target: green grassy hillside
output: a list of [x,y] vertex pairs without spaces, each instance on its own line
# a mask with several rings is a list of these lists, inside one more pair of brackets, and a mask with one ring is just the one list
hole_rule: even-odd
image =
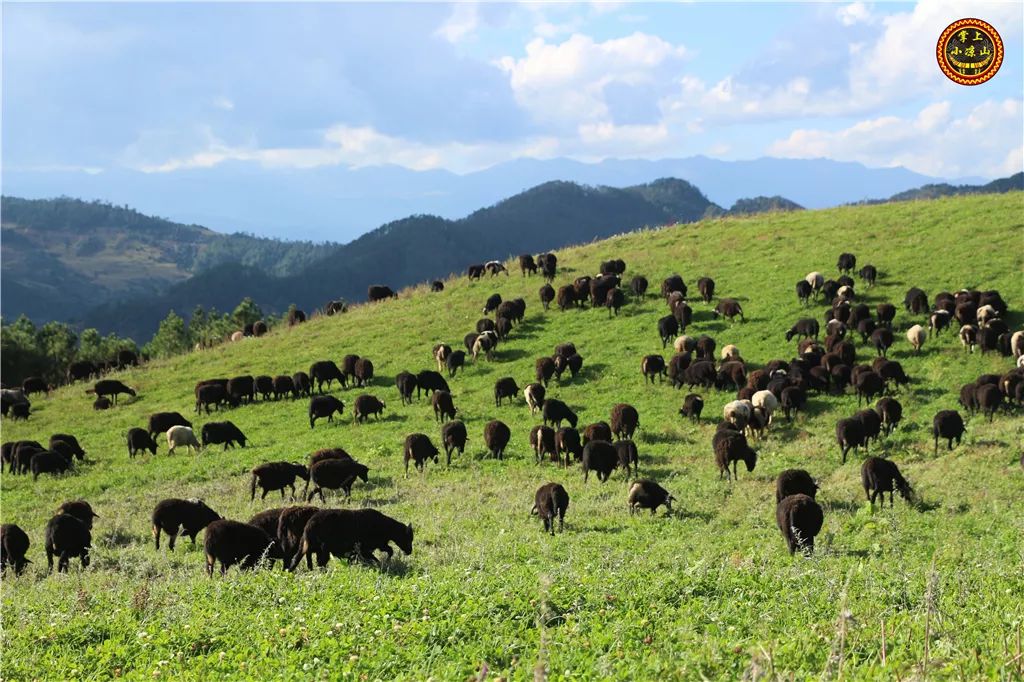
[[[88,452],[88,462],[66,477],[2,477],[2,521],[19,523],[32,536],[31,565],[22,577],[4,576],[2,600],[2,666],[6,679],[425,679],[503,678],[600,679],[924,678],[1009,679],[1020,675],[1019,645],[1024,611],[1024,472],[1018,463],[1024,429],[1019,412],[971,418],[963,446],[933,455],[929,424],[936,410],[957,408],[958,387],[983,373],[1007,371],[1013,363],[995,354],[966,354],[952,333],[927,342],[921,356],[912,355],[902,331],[915,322],[900,305],[907,287],[920,286],[929,294],[966,287],[999,288],[1021,326],[1024,193],[726,219],[627,235],[561,252],[557,285],[595,271],[600,260],[618,256],[653,282],[678,271],[692,289],[703,274],[744,305],[746,324],[712,320],[710,306],[696,302],[693,332],[736,344],[752,367],[796,352],[783,334],[796,318],[825,310],[799,306],[792,285],[812,269],[834,275],[836,256],[847,250],[881,270],[878,286],[857,292],[869,303],[899,303],[897,343],[889,356],[901,361],[913,382],[900,392],[905,422],[879,449],[896,461],[922,497],[919,505],[870,510],[860,486],[860,455],[840,466],[834,423],[857,409],[855,396],[811,396],[808,410],[790,426],[781,419],[760,444],[757,470],[720,482],[709,444],[722,407],[734,394],[707,390],[704,421],[696,426],[676,414],[686,392],[643,382],[639,369],[641,355],[663,351],[655,326],[666,305],[652,296],[609,319],[606,310],[541,311],[537,277],[449,281],[441,295],[414,288],[398,299],[246,341],[150,365],[121,375],[140,395],[110,411],[95,414],[81,384],[35,400],[30,421],[3,423],[4,441],[74,432]],[[375,507],[415,527],[414,554],[395,558],[384,571],[332,561],[326,572],[266,570],[206,578],[202,550],[182,541],[174,554],[153,548],[148,515],[164,496],[201,497],[224,516],[244,520],[281,500],[248,500],[248,470],[262,461],[303,459],[315,448],[340,445],[371,467],[369,484],[356,483],[350,505]],[[169,456],[164,442],[157,455],[128,460],[122,434],[157,410],[192,412],[194,383],[201,378],[296,371],[349,352],[372,358],[378,376],[369,391],[388,402],[384,420],[355,425],[347,408],[342,421],[308,428],[306,400],[260,403],[193,421],[231,419],[252,439],[251,448]],[[534,359],[571,339],[586,360],[581,377],[548,388],[580,413],[581,425],[607,418],[614,403],[629,402],[640,410],[640,475],[656,478],[676,496],[675,515],[629,517],[622,471],[605,484],[533,459],[526,440],[535,418],[522,401],[495,409],[492,388],[497,377],[531,380]],[[398,372],[432,367],[431,346],[441,340],[460,347],[489,293],[528,301],[527,318],[491,362],[479,361],[450,383],[471,440],[465,457],[404,477],[401,442],[412,431],[439,435],[428,400],[402,407],[392,380]],[[813,558],[790,557],[775,525],[774,476],[789,466],[806,468],[819,480],[826,519]],[[97,511],[92,567],[46,577],[42,528],[61,501],[87,498]],[[572,497],[564,534],[549,538],[528,514],[536,487],[549,480],[563,483]],[[504,462],[484,458],[482,426],[495,417],[511,425],[514,437]],[[350,406],[359,389],[334,391]],[[859,346],[858,362],[870,362],[875,352]]]

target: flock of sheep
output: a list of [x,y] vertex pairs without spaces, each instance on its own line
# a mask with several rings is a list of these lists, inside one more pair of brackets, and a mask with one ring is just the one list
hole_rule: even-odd
[[[759,456],[750,441],[762,436],[781,415],[791,421],[813,393],[843,394],[849,386],[869,406],[835,425],[841,459],[896,429],[902,418],[902,407],[892,393],[910,380],[899,363],[886,356],[897,340],[892,329],[897,307],[883,302],[872,310],[858,299],[853,278],[857,258],[844,252],[836,263],[841,275],[832,281],[816,271],[796,284],[796,295],[807,306],[816,298],[828,304],[824,321],[825,340],[819,342],[822,326],[815,318],[801,318],[784,334],[787,341],[797,340],[797,355],[790,360],[772,359],[750,372],[736,345],[724,345],[716,359],[717,341],[708,335],[686,335],[693,318],[686,284],[678,274],[664,279],[660,290],[670,312],[656,322],[663,348],[671,342],[675,354],[667,361],[658,353],[641,357],[640,368],[645,382],[670,381],[672,386],[736,391],[736,399],[726,404],[711,444],[720,477],[736,478],[740,461],[752,472]],[[413,528],[372,509],[325,509],[305,504],[261,512],[245,523],[224,519],[200,500],[167,499],[153,509],[152,528],[156,549],[165,533],[172,551],[179,533],[192,539],[205,529],[204,546],[208,573],[220,562],[222,572],[235,563],[247,569],[268,558],[294,570],[302,562],[324,566],[331,555],[378,563],[375,550],[392,556],[391,542],[407,554],[412,553]],[[630,404],[615,404],[608,419],[578,429],[578,417],[563,401],[545,396],[548,383],[568,370],[575,378],[584,362],[574,343],[564,343],[534,362],[536,380],[521,389],[532,415],[539,411],[543,422],[530,430],[529,441],[539,464],[545,457],[566,467],[579,462],[586,483],[592,471],[602,483],[620,466],[632,477],[638,474],[639,454],[632,437],[640,425],[640,412]],[[1005,320],[1007,307],[998,291],[941,292],[930,305],[925,292],[912,287],[903,304],[910,315],[926,316],[928,328],[915,323],[905,335],[914,353],[957,321],[963,347],[1014,357],[1017,367],[1002,375],[984,375],[959,390],[961,407],[970,412],[981,410],[991,420],[999,408],[1024,404],[1024,331],[1011,332]],[[403,406],[426,393],[430,399],[448,465],[453,453],[463,454],[468,437],[445,376],[455,378],[469,356],[490,358],[526,315],[524,299],[504,300],[496,293],[485,301],[483,317],[463,341],[465,351],[440,342],[431,349],[438,371],[400,372],[395,381]],[[258,400],[309,397],[309,425],[343,412],[346,404],[323,390],[336,382],[363,387],[374,380],[373,362],[351,354],[339,366],[330,360],[315,361],[307,373],[205,380],[195,386],[195,412],[235,407]],[[341,490],[347,499],[356,480],[368,481],[368,468],[339,447],[313,452],[308,463],[268,462],[251,469],[250,494],[295,491],[297,480],[304,480],[303,503],[328,490]],[[543,307],[606,307],[613,316],[625,302],[622,260],[603,262],[598,276],[581,278],[554,290],[558,258],[551,253],[518,259],[523,276],[540,271],[547,281],[538,292]],[[815,500],[818,485],[808,471],[791,468],[776,477],[777,523],[790,551],[812,552],[825,515]],[[230,421],[206,423],[198,440],[189,421],[177,411],[151,414],[147,428],[131,428],[126,437],[130,458],[142,451],[157,452],[156,437],[165,432],[169,451],[219,444],[245,447],[247,437]],[[51,570],[55,556],[62,571],[75,556],[88,567],[94,511],[86,501],[64,503],[45,528],[45,549]],[[74,435],[54,434],[45,448],[36,440],[3,443],[3,460],[11,474],[63,473],[86,454]],[[871,503],[886,492],[911,500],[915,492],[893,461],[871,456],[862,463],[862,487]],[[537,489],[532,511],[551,535],[562,526],[571,498],[562,483],[550,482]],[[654,479],[636,479],[626,491],[629,511],[672,509],[673,496]],[[0,533],[0,561],[20,572],[27,562],[28,535],[15,524],[4,524]],[[427,433],[409,433],[402,448],[406,477],[411,463],[422,473],[428,460],[437,463],[441,452]],[[936,413],[931,427],[936,452],[940,439],[959,444],[965,425],[957,410]],[[507,424],[495,419],[484,425],[483,438],[490,455],[501,460],[512,434]],[[135,395],[135,391],[117,380],[103,379],[91,389],[104,408],[114,405],[119,394]],[[387,406],[376,396],[361,394],[354,400],[353,413],[358,422],[382,414]],[[500,377],[494,385],[495,407],[521,393],[513,377]],[[744,320],[742,307],[734,298],[720,298],[713,315]],[[689,392],[678,413],[699,421],[705,397]],[[503,264],[495,261],[469,267],[469,279],[509,272]],[[878,355],[870,365],[856,363],[855,334]],[[703,276],[696,285],[705,304],[714,300],[716,282]],[[627,286],[633,297],[645,298],[649,281],[636,275]],[[879,272],[868,264],[857,272],[867,287],[873,287]],[[392,290],[375,284],[369,293],[371,301],[394,297]],[[435,282],[430,289],[442,292],[444,283]]]

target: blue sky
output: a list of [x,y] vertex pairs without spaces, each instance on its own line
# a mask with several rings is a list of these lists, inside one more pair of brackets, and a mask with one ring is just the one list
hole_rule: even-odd
[[[98,173],[121,168],[159,175],[243,163],[254,170],[385,165],[468,172],[518,158],[667,158],[701,154],[729,160],[770,156],[857,161],[873,167],[902,166],[934,177],[1005,176],[1024,167],[1024,80],[1021,37],[1024,3],[855,3],[840,4],[708,3],[410,4],[3,4],[3,167],[13,171]],[[951,84],[938,70],[933,54],[938,35],[947,24],[966,15],[986,19],[999,30],[1006,44],[1005,64],[993,81],[971,88]]]

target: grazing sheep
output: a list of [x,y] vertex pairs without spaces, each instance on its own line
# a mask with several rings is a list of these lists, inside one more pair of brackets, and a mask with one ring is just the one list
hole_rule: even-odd
[[372,303],[384,300],[390,298],[397,299],[399,295],[387,286],[381,285],[370,285],[368,288],[367,300]]
[[551,302],[555,300],[556,296],[556,292],[550,284],[546,283],[539,289],[539,297],[544,310],[548,310]]
[[94,384],[94,387],[86,391],[87,394],[94,394],[98,397],[104,397],[113,396],[112,402],[116,405],[118,395],[123,393],[134,397],[137,395],[136,391],[117,380],[100,380]]
[[696,351],[697,345],[697,338],[685,335],[680,335],[673,343],[673,347],[676,353],[692,353]]
[[360,359],[360,356],[353,354],[347,354],[342,358],[341,370],[346,378],[346,383],[348,378],[355,378],[356,366]]
[[632,467],[632,475],[638,475],[638,469],[639,457],[637,447],[633,440],[618,440],[612,444],[617,454],[620,466],[624,468],[628,477]]
[[968,301],[963,303],[959,303],[954,310],[954,318],[963,325],[977,325],[977,306],[972,302]]
[[886,435],[891,434],[897,427],[902,417],[902,406],[896,399],[889,397],[884,397],[877,402],[875,409],[881,421],[882,426]]
[[695,352],[696,359],[712,361],[714,360],[714,352],[716,347],[716,343],[714,339],[707,335],[702,335],[697,338]]
[[293,557],[290,569],[294,570],[305,556],[308,570],[312,570],[312,556],[316,555],[318,567],[325,568],[331,555],[341,559],[357,554],[366,565],[380,567],[380,562],[374,555],[374,551],[384,551],[389,559],[394,555],[389,543],[395,543],[404,554],[412,555],[414,532],[411,524],[405,525],[374,509],[327,509],[318,512],[309,518],[304,528],[298,550]]
[[[575,379],[582,368],[583,362],[583,358],[578,354],[574,354],[565,359],[565,365],[569,370],[572,378]],[[558,376],[561,380],[561,372],[557,372],[557,362],[556,364],[556,372]]]
[[859,374],[854,381],[856,393],[858,398],[858,405],[860,405],[862,399],[868,402],[883,392],[885,384],[883,378],[873,371],[868,370]]
[[408,371],[402,371],[397,375],[395,380],[397,389],[399,390],[401,402],[403,405],[412,403],[412,396],[413,392],[417,387],[417,377]]
[[927,313],[929,308],[928,303],[928,298],[924,291],[916,287],[913,287],[906,292],[904,303],[906,311],[915,314],[923,314]]
[[25,474],[31,470],[31,460],[36,454],[47,452],[37,441],[20,441],[13,443],[9,469],[10,473]]
[[551,378],[555,374],[556,368],[555,363],[550,357],[542,357],[535,360],[535,375],[537,382],[541,383],[546,387]]
[[576,289],[571,285],[566,285],[559,288],[557,292],[556,299],[559,309],[563,312],[568,309],[577,305]]
[[298,392],[296,388],[295,382],[292,376],[284,375],[277,375],[272,380],[272,387],[275,400],[279,400],[284,397],[286,397],[290,394],[293,398],[298,397]]
[[739,303],[734,299],[726,298],[720,300],[712,312],[717,319],[719,316],[727,318],[732,322],[737,315],[741,318],[741,321],[745,321],[743,310]]
[[67,572],[71,558],[79,557],[83,569],[88,567],[90,562],[89,551],[91,547],[91,533],[86,524],[74,516],[67,514],[60,514],[51,518],[46,527],[45,534],[45,547],[49,573],[53,570],[53,556],[58,555],[58,572]]
[[523,278],[525,277],[528,271],[531,275],[536,274],[538,267],[534,260],[533,256],[529,254],[523,254],[518,257],[519,264]]
[[886,327],[882,327],[876,329],[871,336],[871,342],[874,346],[878,355],[886,358],[888,349],[894,344],[894,336],[892,330]]
[[582,436],[582,442],[585,446],[589,441],[600,440],[611,442],[612,438],[612,431],[610,425],[604,421],[600,421],[589,425],[584,428]]
[[473,280],[479,280],[482,276],[485,271],[485,264],[474,264],[467,267],[467,275],[468,279]]
[[556,462],[560,461],[559,459],[554,429],[548,426],[542,425],[537,425],[532,428],[529,435],[529,442],[532,450],[534,451],[537,463],[540,463],[543,454],[547,454],[552,462]]
[[876,317],[879,325],[891,327],[896,314],[896,307],[890,303],[881,303],[876,306]]
[[201,500],[186,500],[173,498],[163,500],[156,505],[151,516],[153,535],[156,549],[160,548],[160,535],[161,531],[169,535],[169,548],[172,552],[180,529],[182,534],[190,538],[194,547],[197,534],[209,524],[222,518]]
[[610,420],[611,431],[618,439],[631,439],[639,425],[639,414],[635,407],[626,403],[621,403],[614,406],[611,411]]
[[741,400],[735,400],[726,404],[723,409],[723,418],[737,429],[741,431],[745,428],[750,419],[753,405]]
[[672,313],[679,325],[679,331],[685,333],[686,328],[691,324],[693,315],[692,309],[685,301],[681,301],[672,305]]
[[220,560],[222,576],[232,565],[239,563],[241,571],[254,568],[258,562],[279,552],[276,541],[260,528],[233,520],[219,519],[207,525],[204,536],[204,550],[206,557],[206,573],[212,577],[216,562]]
[[786,417],[787,421],[792,421],[793,415],[799,413],[806,403],[807,398],[806,393],[803,389],[797,386],[788,386],[782,390],[779,401]]
[[677,389],[681,387],[684,382],[685,372],[692,362],[691,354],[688,352],[683,353],[676,353],[669,361],[667,369],[667,375],[672,382],[673,387]]
[[730,361],[722,364],[716,375],[715,382],[715,387],[722,390],[731,385],[736,390],[742,389],[747,382],[745,366],[743,362],[737,361]]
[[911,381],[903,369],[901,363],[896,361],[881,359],[876,359],[875,366],[875,370],[882,379],[888,385],[890,381],[898,386],[905,386]]
[[291,490],[291,499],[295,498],[295,481],[297,477],[307,481],[307,486],[309,479],[309,469],[304,465],[298,463],[284,462],[272,462],[262,464],[252,469],[250,485],[251,500],[254,500],[257,486],[262,489],[261,500],[265,498],[270,491],[280,490],[282,500],[284,498],[284,488],[288,486]]
[[246,444],[246,437],[236,425],[229,421],[222,422],[211,422],[204,425],[201,431],[202,443],[203,447],[213,444],[224,444],[224,450],[227,450],[229,446],[234,448],[235,442],[244,448]]
[[424,464],[427,459],[432,459],[436,464],[438,460],[439,452],[427,435],[420,433],[414,433],[406,437],[404,445],[404,458],[405,474],[408,478],[408,468],[410,459],[414,461],[415,468],[422,474],[424,470]]
[[1011,352],[1015,360],[1019,359],[1020,357],[1024,356],[1024,331],[1017,331],[1012,334],[1010,345],[1011,347]]
[[799,302],[807,306],[813,292],[813,288],[811,284],[804,280],[796,282],[795,289]]
[[432,396],[432,405],[436,420],[442,423],[455,418],[456,410],[451,393],[447,391],[435,391]]
[[255,392],[264,400],[269,400],[271,395],[273,392],[273,378],[268,375],[258,375],[254,379]]
[[728,344],[721,349],[720,357],[723,362],[732,361],[737,361],[742,363],[743,361],[738,347],[732,344]]
[[567,421],[574,430],[578,422],[578,417],[565,403],[557,399],[549,398],[544,401],[542,408],[543,424],[559,427],[562,421]]
[[646,277],[638,275],[633,277],[630,283],[630,289],[632,293],[637,299],[641,300],[645,298],[649,283]]
[[872,287],[876,282],[878,272],[875,266],[868,264],[861,268],[858,273],[859,277],[867,283],[868,287]]
[[290,569],[294,557],[299,547],[304,529],[309,519],[322,509],[318,507],[309,505],[294,505],[282,509],[278,518],[278,522],[275,532],[269,533],[272,537],[276,537],[280,547],[284,568]]
[[666,516],[672,512],[671,504],[675,499],[670,493],[652,479],[639,479],[632,483],[628,492],[627,500],[631,516],[641,509],[649,509],[653,517],[657,508],[663,504],[666,508]]
[[379,420],[386,406],[384,402],[374,396],[367,394],[361,394],[355,400],[353,404],[353,409],[354,419],[358,422],[365,422],[368,416],[373,415]]
[[340,417],[343,413],[344,405],[342,401],[330,395],[319,395],[311,398],[308,413],[309,417],[310,429],[314,428],[315,420],[321,418],[327,418],[328,422],[333,422],[333,415],[336,411]]
[[446,455],[446,465],[450,467],[452,451],[457,450],[460,456],[464,454],[466,443],[468,440],[468,435],[466,426],[461,420],[452,420],[442,425],[441,432],[441,439]]
[[890,499],[890,507],[894,507],[894,488],[906,502],[911,502],[913,498],[913,489],[900,472],[896,464],[889,460],[878,457],[870,457],[863,462],[861,475],[863,487],[867,498],[873,507],[878,496],[882,494],[882,502],[884,507],[884,493],[889,491]]
[[974,352],[974,349],[977,344],[977,329],[974,325],[966,324],[961,327],[959,334],[959,338],[962,345],[972,353]]
[[937,337],[943,330],[951,326],[951,314],[945,310],[934,310],[929,317],[929,333]]
[[663,344],[663,349],[679,332],[679,325],[677,320],[672,314],[659,319],[657,324],[659,335]]
[[432,354],[437,363],[438,372],[442,371],[445,365],[445,361],[452,351],[452,346],[442,343],[437,343],[432,350]]
[[555,434],[556,448],[561,460],[561,455],[565,455],[563,466],[569,466],[569,455],[571,454],[575,461],[579,461],[582,457],[583,446],[580,435],[575,428],[565,427],[558,429]]
[[876,411],[872,409],[866,409],[857,412],[853,418],[859,420],[863,427],[865,449],[873,438],[877,442],[882,430],[882,422],[880,417]]
[[796,494],[785,497],[778,502],[776,512],[777,524],[785,539],[791,556],[799,549],[806,555],[812,554],[814,549],[814,539],[820,531],[824,520],[823,511],[814,499],[804,494]]
[[856,268],[856,258],[854,254],[848,253],[843,253],[839,255],[837,262],[837,268],[840,272],[844,272],[848,273],[854,271]]
[[309,460],[308,467],[310,468],[319,462],[329,459],[352,460],[351,455],[341,448],[323,448],[312,453]]
[[702,299],[706,303],[710,303],[714,296],[715,288],[715,281],[709,277],[703,276],[698,279],[697,283],[697,287]]
[[302,397],[300,396],[310,397],[312,389],[309,375],[306,372],[300,371],[292,375],[293,387],[293,396],[296,397]]
[[[12,409],[12,419],[16,419],[20,418],[24,419],[28,418],[28,404],[21,404],[19,405],[15,405]],[[93,403],[93,409],[97,411],[106,410],[112,407],[111,401],[105,397],[98,397]]]
[[773,414],[779,405],[779,401],[771,391],[767,390],[762,390],[754,393],[751,399],[752,407],[762,409],[767,419],[767,423],[771,424]]
[[817,339],[819,334],[819,325],[818,321],[812,318],[802,318],[795,323],[785,335],[787,342],[792,340],[793,337],[802,338],[813,338]]
[[915,324],[907,330],[906,337],[914,350],[915,354],[919,353],[926,339],[927,334],[924,328],[920,325]]
[[482,310],[483,314],[489,314],[497,309],[502,302],[501,294],[495,293],[488,297]]
[[198,415],[204,408],[208,415],[210,411],[212,405],[218,409],[223,405],[238,406],[240,401],[237,397],[228,393],[226,386],[218,383],[204,383],[196,386],[196,399],[195,410]]
[[26,565],[32,562],[24,557],[30,546],[29,536],[20,527],[14,524],[3,524],[0,528],[0,571],[4,571],[9,564],[17,575],[21,575]]
[[613,311],[617,317],[619,309],[625,304],[625,297],[623,291],[617,288],[612,288],[607,292],[604,304],[609,310],[609,317],[611,317]]
[[453,350],[448,356],[445,361],[445,364],[450,377],[454,378],[459,369],[464,367],[466,354],[463,350]]
[[153,438],[143,428],[134,427],[127,432],[126,438],[128,450],[130,458],[134,458],[138,451],[149,450],[151,454],[156,454],[157,444]]
[[992,422],[995,413],[1003,403],[1004,396],[1002,392],[998,387],[991,384],[978,385],[975,391],[975,399],[978,407],[984,415],[988,416],[989,422]]
[[653,354],[642,357],[641,366],[642,373],[645,379],[645,384],[648,380],[653,384],[657,376],[663,379],[666,375],[666,366],[664,358],[660,355]]
[[[325,502],[324,489],[336,490],[341,489],[344,493],[346,501],[351,495],[351,488],[357,477],[365,483],[368,482],[368,467],[352,459],[326,459],[311,466],[304,493],[305,501],[310,502],[318,493],[322,502]],[[314,484],[313,490],[309,491],[310,481]]]
[[586,484],[591,470],[595,471],[599,481],[606,482],[612,472],[619,464],[618,454],[614,446],[606,440],[592,440],[584,445],[582,456],[582,467]]
[[482,352],[487,360],[493,360],[493,351],[497,344],[497,335],[493,332],[486,332],[480,334],[476,339],[473,345],[472,354],[474,362]]
[[21,387],[23,393],[27,396],[37,393],[49,393],[50,388],[44,380],[38,377],[28,377],[23,380]]
[[357,386],[362,387],[371,385],[374,374],[374,368],[372,362],[367,358],[360,358],[355,362],[354,373]]
[[699,422],[704,403],[702,396],[690,392],[685,398],[682,406],[678,412],[681,416],[690,418],[693,422]]
[[[712,442],[716,463],[720,471],[720,479],[726,475],[729,480],[738,479],[737,466],[739,461],[744,461],[748,472],[752,472],[756,466],[757,452],[750,448],[746,438],[741,432],[730,429],[724,429],[716,432]],[[732,464],[732,472],[728,469]]]
[[417,400],[420,397],[421,391],[429,395],[434,392],[439,391],[450,391],[449,385],[440,373],[430,370],[423,370],[416,375],[416,387]]
[[852,448],[856,452],[858,448],[862,446],[867,447],[866,435],[864,425],[862,421],[855,417],[838,420],[836,427],[836,437],[842,453],[842,463],[845,464],[848,451]]
[[564,517],[569,504],[569,495],[563,486],[554,482],[550,482],[541,486],[535,493],[535,503],[531,511],[531,515],[537,515],[542,519],[545,533],[550,532],[551,536],[555,536],[554,522],[557,517],[561,533],[564,529]]
[[177,446],[185,446],[190,451],[194,448],[197,454],[201,448],[200,444],[191,428],[184,426],[178,425],[170,428],[167,432],[166,436],[169,450],[168,455],[172,454]]
[[526,402],[530,409],[531,415],[543,407],[546,391],[542,384],[536,383],[531,383],[526,386],[523,391]]
[[686,383],[691,390],[695,386],[700,386],[706,388],[714,387],[717,376],[713,362],[709,360],[699,360],[690,364],[684,371],[681,383]]
[[229,395],[235,400],[237,404],[243,401],[251,404],[255,398],[255,379],[250,374],[229,379],[226,387]]
[[777,503],[782,501],[786,497],[791,495],[802,494],[815,499],[819,487],[813,478],[806,470],[800,469],[787,469],[780,473],[776,480],[776,499]]
[[90,504],[86,501],[81,499],[63,503],[56,511],[56,515],[67,514],[79,519],[90,531],[93,527],[93,519],[100,517],[93,510]]
[[323,386],[326,382],[329,391],[332,381],[337,380],[343,387],[347,385],[347,378],[338,366],[331,360],[315,361],[309,369],[309,376],[311,380],[311,384],[315,383],[319,394],[324,392]]
[[484,430],[484,441],[491,455],[499,460],[503,459],[504,453],[511,437],[511,431],[507,425],[498,420],[492,420],[485,425]]

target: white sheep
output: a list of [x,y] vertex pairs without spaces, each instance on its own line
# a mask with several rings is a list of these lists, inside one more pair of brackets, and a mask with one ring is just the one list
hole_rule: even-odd
[[742,400],[735,400],[726,404],[723,409],[723,416],[725,420],[731,423],[738,429],[743,430],[749,421],[752,411],[752,407],[750,401]]
[[173,454],[175,447],[180,446],[185,446],[190,449],[194,448],[198,454],[201,447],[192,429],[182,425],[177,425],[170,428],[167,432],[168,454]]
[[[1012,335],[1010,345],[1013,357],[1018,360],[1022,357],[1024,357],[1024,331],[1017,331]],[[1020,366],[1019,361],[1017,366]]]
[[963,325],[959,332],[959,337],[962,345],[972,353],[977,342],[977,329],[972,325]]
[[244,337],[244,333],[241,331],[237,331],[232,333],[229,339],[233,342],[242,340]]
[[990,305],[985,305],[978,308],[976,315],[977,321],[980,328],[986,328],[991,321],[999,316],[994,307]]
[[751,399],[751,402],[754,408],[759,408],[763,410],[767,419],[767,423],[771,425],[773,412],[778,408],[778,401],[774,394],[768,390],[762,390],[754,393]]
[[822,288],[825,280],[823,275],[819,272],[815,271],[806,275],[805,280],[807,282],[811,285],[813,291],[817,292]]
[[681,335],[675,339],[673,346],[676,353],[692,352],[696,347],[696,338],[685,335]]
[[915,353],[919,353],[921,348],[926,340],[927,334],[924,328],[920,325],[915,324],[915,325],[908,329],[906,333],[906,337],[913,348]]
[[534,384],[529,384],[524,389],[523,393],[527,404],[530,408],[531,414],[534,414],[536,410],[542,408],[542,400],[534,393]]
[[740,353],[738,347],[732,344],[728,344],[721,349],[721,361],[737,360],[741,359]]
[[837,295],[840,299],[849,300],[853,300],[855,296],[854,288],[848,285],[844,285],[837,290]]

